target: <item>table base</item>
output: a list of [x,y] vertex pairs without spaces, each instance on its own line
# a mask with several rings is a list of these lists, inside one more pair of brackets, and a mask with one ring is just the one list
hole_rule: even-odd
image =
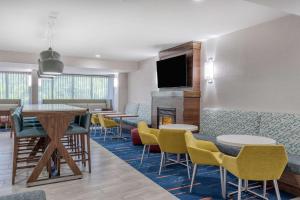
[[56,177],[49,179],[44,179],[38,180],[34,182],[27,183],[27,187],[31,187],[36,186],[49,184],[54,183],[69,181],[83,178],[83,175],[67,175],[69,176],[64,176]]

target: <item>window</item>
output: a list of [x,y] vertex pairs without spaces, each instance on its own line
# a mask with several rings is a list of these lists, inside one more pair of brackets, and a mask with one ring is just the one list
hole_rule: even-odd
[[30,73],[16,72],[0,72],[0,98],[3,99],[21,99],[22,103],[23,104],[27,104],[31,102],[31,75]]
[[113,95],[113,84],[114,76],[107,76],[85,75],[77,75],[65,74],[56,77],[52,79],[42,79],[40,85],[40,92],[39,90],[40,101],[43,99],[112,99]]

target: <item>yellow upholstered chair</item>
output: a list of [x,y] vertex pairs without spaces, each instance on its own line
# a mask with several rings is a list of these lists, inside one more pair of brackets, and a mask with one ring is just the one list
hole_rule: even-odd
[[[241,194],[242,190],[246,190],[256,195],[259,195],[247,188],[247,184],[248,180],[259,181],[264,181],[264,188],[263,195],[258,196],[265,198],[266,192],[266,181],[273,180],[274,186],[276,191],[277,199],[281,199],[277,181],[281,176],[286,166],[288,160],[287,155],[285,149],[283,145],[245,145],[242,149],[237,157],[225,156],[223,157],[224,177],[225,185],[226,183],[226,170],[227,170],[238,178],[238,200],[242,199],[241,198]],[[245,188],[242,188],[242,181],[245,180]]]
[[101,114],[98,114],[98,119],[102,129],[104,129],[104,141],[106,140],[107,132],[110,130],[113,134],[112,129],[115,128],[116,128],[118,133],[119,128],[119,124],[113,120],[104,118],[105,117]]
[[138,129],[139,135],[141,139],[142,143],[144,146],[142,155],[140,163],[140,165],[142,165],[144,157],[145,152],[147,147],[148,147],[148,153],[149,153],[151,145],[158,145],[158,139],[159,129],[149,128],[146,122],[144,121],[140,121],[138,124]]
[[97,128],[100,126],[100,123],[97,115],[95,114],[93,114],[91,118],[91,124],[92,126],[91,127],[93,132],[93,129],[96,135]]
[[215,144],[209,141],[199,140],[194,138],[193,134],[190,132],[186,132],[185,135],[185,139],[187,147],[188,152],[192,162],[194,164],[192,177],[190,189],[190,192],[192,192],[193,183],[195,178],[195,176],[197,169],[197,165],[201,164],[204,165],[208,165],[219,166],[220,168],[220,177],[223,199],[225,196],[223,184],[223,170],[221,165],[222,163],[222,159],[223,155],[216,146]]
[[[162,167],[165,166],[169,165],[169,164],[165,162],[169,161],[171,162],[170,164],[181,164],[187,167],[188,177],[190,179],[189,162],[188,153],[186,144],[185,139],[185,135],[184,135],[186,131],[184,130],[165,129],[161,129],[158,136],[158,141],[161,151],[161,159],[159,171],[159,176],[161,173]],[[170,159],[166,158],[168,153],[173,154],[177,154],[177,160]],[[180,159],[180,154],[185,154],[185,161],[182,162]]]

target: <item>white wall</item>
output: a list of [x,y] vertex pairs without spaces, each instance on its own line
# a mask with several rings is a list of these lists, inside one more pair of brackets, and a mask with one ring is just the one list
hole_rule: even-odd
[[202,107],[219,107],[223,108],[248,110],[267,111],[292,112],[300,112],[300,16],[289,16],[230,34],[206,42],[203,47],[202,58],[211,57],[215,58],[215,79],[213,84],[207,84],[206,81],[202,81]]
[[[201,83],[202,89],[202,102],[201,107],[207,107],[248,110],[290,112],[300,112],[300,16],[288,16],[239,31],[222,36],[218,38],[203,42],[201,55],[202,61],[202,79]],[[155,60],[152,58],[140,63],[138,71],[129,73],[129,94],[128,98],[130,102],[138,102],[151,103],[150,92],[157,89],[156,79]],[[204,60],[212,56],[215,60],[215,79],[213,84],[207,84],[203,77],[203,70]]]
[[128,78],[128,102],[141,103],[151,105],[151,91],[153,91],[158,90],[157,86],[156,67],[156,62],[159,58],[155,57],[143,61],[139,63],[139,70],[134,72],[130,72]]
[[115,93],[117,97],[117,102],[115,102],[115,106],[117,111],[122,112],[125,110],[125,107],[128,101],[128,74],[126,73],[119,73],[118,76],[118,83],[117,88],[116,86],[117,91],[115,91]]

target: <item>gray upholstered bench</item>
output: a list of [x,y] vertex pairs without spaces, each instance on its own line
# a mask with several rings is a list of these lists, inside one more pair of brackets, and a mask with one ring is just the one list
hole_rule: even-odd
[[19,193],[12,194],[10,195],[2,196],[1,195],[0,200],[46,200],[46,196],[45,192],[41,190],[36,190],[38,191],[34,191]]

